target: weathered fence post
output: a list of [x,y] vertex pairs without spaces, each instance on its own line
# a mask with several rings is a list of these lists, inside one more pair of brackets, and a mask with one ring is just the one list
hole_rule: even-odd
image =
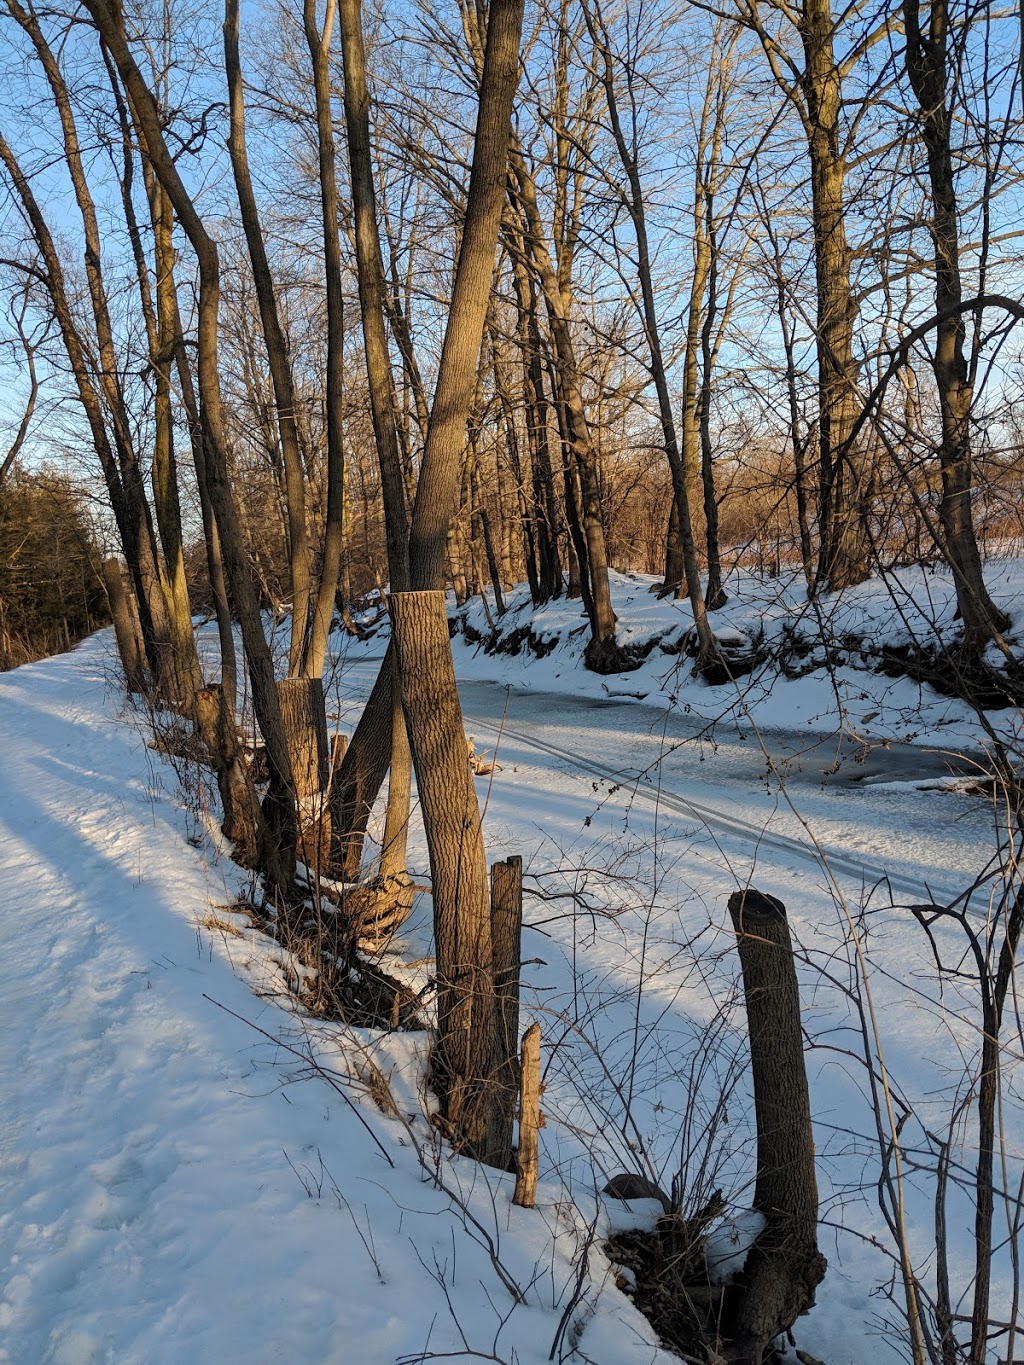
[[520,1110],[519,1141],[516,1164],[517,1174],[513,1203],[522,1207],[534,1207],[538,1172],[538,1132],[543,1123],[540,1107],[541,1084],[540,1079],[540,1025],[535,1021],[524,1033],[522,1041],[520,1079]]
[[494,1164],[510,1167],[512,1154],[512,1131],[519,1090],[519,1062],[518,1058],[522,908],[522,859],[517,856],[493,864],[491,870],[491,933],[492,965],[495,995],[495,1042],[494,1073],[497,1089],[497,1105],[494,1117],[495,1149],[506,1151],[505,1161]]

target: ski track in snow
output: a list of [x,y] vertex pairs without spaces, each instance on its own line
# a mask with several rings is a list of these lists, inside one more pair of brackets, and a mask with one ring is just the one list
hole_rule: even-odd
[[[293,1362],[297,1365],[388,1365],[427,1351],[490,1354],[525,1365],[546,1361],[575,1281],[589,1218],[598,1218],[579,1324],[581,1347],[596,1365],[668,1365],[648,1326],[614,1287],[600,1244],[613,1219],[641,1219],[594,1198],[594,1180],[639,1161],[621,1114],[621,1079],[628,1074],[636,1128],[655,1174],[670,1178],[688,1110],[687,1067],[706,1054],[711,1094],[739,1048],[743,1029],[716,1023],[737,971],[723,904],[748,876],[784,895],[799,947],[808,1034],[840,1041],[809,1052],[823,1217],[879,1236],[873,1143],[862,1072],[847,1057],[847,1001],[813,965],[818,958],[842,978],[844,924],[804,846],[669,792],[660,799],[673,820],[658,823],[651,788],[597,793],[576,774],[594,765],[585,754],[506,725],[501,773],[479,779],[492,857],[520,851],[549,888],[582,882],[598,917],[561,902],[528,902],[523,1016],[545,1020],[549,1124],[542,1135],[542,1183],[536,1212],[511,1208],[511,1179],[455,1159],[444,1166],[527,1298],[514,1307],[473,1227],[423,1174],[408,1137],[430,1142],[422,1118],[409,1129],[380,1115],[358,1087],[350,1095],[396,1164],[390,1168],[349,1107],[302,1063],[211,1003],[207,996],[341,1073],[359,1059],[337,1030],[304,1022],[282,1004],[281,951],[222,909],[244,885],[243,873],[217,854],[218,837],[181,808],[172,767],[146,748],[140,725],[120,715],[109,631],[68,655],[0,676],[0,871],[5,889],[0,995],[6,1045],[0,1055],[0,1360],[6,1365],[156,1365]],[[939,1122],[964,1037],[953,1001],[930,998],[931,950],[915,926],[877,909],[864,920],[891,1065],[926,1118],[931,1104]],[[899,1358],[899,1341],[878,1334],[883,1303],[868,1296],[889,1268],[864,1242],[822,1229],[831,1267],[814,1312],[797,1327],[798,1342],[833,1365],[877,1365]],[[719,1136],[722,1183],[741,1200],[752,1169],[749,1086],[742,1068]],[[414,1084],[425,1035],[358,1036],[394,1080],[407,1119],[419,1108]],[[429,911],[420,906],[409,925],[409,957],[429,953]],[[952,1234],[953,1274],[969,1277],[970,1232]],[[426,869],[422,830],[412,829],[411,866]],[[366,677],[356,666],[340,693],[361,693]],[[927,1258],[928,1200],[915,1203]],[[616,754],[599,775],[614,784],[624,763]],[[843,854],[842,871],[860,880],[864,864]],[[588,1036],[576,1051],[566,1022]],[[644,880],[653,849],[655,890]],[[211,911],[227,927],[201,927]],[[969,1228],[964,1208],[950,1225]]]
[[[512,1304],[467,1224],[423,1175],[396,1125],[362,1101],[360,1112],[395,1158],[390,1169],[347,1106],[324,1084],[302,1077],[301,1065],[207,1000],[206,995],[300,1047],[309,1034],[288,1010],[254,995],[251,987],[276,987],[258,942],[197,928],[208,906],[222,905],[243,879],[237,868],[212,872],[188,841],[186,817],[173,801],[174,774],[146,749],[138,726],[118,717],[108,631],[68,655],[0,676],[0,873],[5,890],[0,978],[4,1046],[0,1053],[0,1359],[7,1365],[134,1365],[243,1362],[374,1365],[429,1350],[500,1349],[525,1362],[544,1362],[575,1275],[573,1226],[510,1208],[511,1178],[482,1179],[478,1167],[456,1161],[447,1173],[501,1247],[505,1263],[524,1285],[540,1270],[545,1282],[501,1325]],[[602,1360],[617,1365],[653,1365],[666,1358],[627,1299],[611,1289],[594,1303],[590,1326]],[[337,1066],[341,1052],[313,1030],[318,1055]],[[377,1249],[379,1275],[363,1236]],[[332,1176],[348,1205],[332,1193]]]

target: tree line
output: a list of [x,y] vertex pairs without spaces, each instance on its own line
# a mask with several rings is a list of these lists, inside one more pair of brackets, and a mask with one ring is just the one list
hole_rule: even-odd
[[[358,878],[368,817],[390,771],[383,858],[366,885],[403,905],[410,780],[414,767],[432,867],[439,998],[436,1081],[452,1140],[484,1160],[507,1165],[511,1139],[501,953],[451,659],[445,594],[489,593],[498,614],[509,583],[526,580],[534,603],[575,596],[588,623],[587,666],[608,673],[630,665],[617,635],[608,574],[614,565],[657,569],[662,591],[689,600],[700,668],[720,663],[715,625],[738,549],[755,542],[763,564],[792,564],[818,599],[908,559],[946,564],[955,584],[964,659],[1009,649],[1006,620],[985,589],[979,538],[1018,530],[1019,441],[1010,404],[1019,380],[1013,271],[1019,257],[1019,34],[1001,11],[940,0],[832,6],[829,0],[748,0],[643,6],[560,0],[382,6],[331,0],[257,11],[87,0],[71,13],[5,0],[7,68],[0,146],[5,203],[2,279],[16,321],[5,338],[32,385],[9,460],[22,462],[39,371],[104,497],[121,570],[105,577],[133,682],[194,722],[218,777],[226,831],[281,905],[295,901],[296,861]],[[328,740],[322,682],[332,624],[371,585],[388,588],[393,636],[367,707],[347,746]],[[215,616],[221,649],[215,677],[199,661],[192,618],[197,578]],[[262,613],[285,603],[291,623],[286,675],[279,677]],[[238,696],[244,675],[260,735],[260,765],[240,741]]]

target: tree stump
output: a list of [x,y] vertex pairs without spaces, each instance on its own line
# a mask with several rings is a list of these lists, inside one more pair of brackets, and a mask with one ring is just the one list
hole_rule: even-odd
[[522,906],[522,858],[511,857],[504,861],[493,863],[491,870],[491,942],[496,1015],[494,1073],[498,1092],[496,1098],[502,1108],[501,1125],[503,1134],[507,1134],[508,1148],[506,1166],[511,1167],[513,1125],[520,1087],[518,1047],[519,1028]]
[[330,836],[324,820],[327,803],[326,791],[330,775],[328,736],[323,682],[320,677],[308,678],[292,677],[277,682],[277,690],[284,734],[290,760],[297,805],[299,858],[315,873],[326,867]]
[[749,1033],[757,1134],[757,1168],[754,1207],[764,1215],[766,1225],[751,1247],[741,1273],[727,1294],[722,1326],[726,1359],[746,1365],[759,1365],[770,1342],[813,1305],[815,1289],[824,1276],[827,1262],[818,1250],[816,1238],[818,1210],[813,1138],[804,1055],[797,979],[785,907],[778,899],[750,889],[732,894],[729,903],[741,962]]

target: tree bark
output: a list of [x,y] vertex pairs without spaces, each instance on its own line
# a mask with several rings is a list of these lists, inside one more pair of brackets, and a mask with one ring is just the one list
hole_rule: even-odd
[[205,744],[217,779],[223,814],[222,831],[235,845],[234,857],[243,867],[257,866],[261,844],[268,834],[262,819],[259,801],[249,769],[244,759],[234,719],[234,709],[228,705],[222,686],[211,686],[199,690],[196,695],[196,724]]
[[852,335],[859,311],[851,287],[851,252],[845,230],[845,162],[841,148],[842,75],[834,56],[835,25],[829,0],[804,0],[801,27],[805,64],[801,79],[804,98],[803,114],[809,149],[817,299],[816,344],[818,371],[821,540],[817,576],[818,586],[835,592],[865,580],[869,571],[864,499],[866,479],[861,448],[850,438],[858,411],[857,368]]
[[521,1049],[519,1123],[519,1141],[516,1159],[517,1178],[512,1202],[519,1207],[534,1208],[538,1173],[538,1132],[543,1123],[540,1107],[541,1086],[540,1079],[540,1024],[534,1021],[523,1035]]
[[974,393],[973,375],[965,354],[966,321],[960,307],[963,298],[960,266],[958,208],[952,155],[951,114],[947,91],[947,49],[949,18],[946,0],[931,0],[927,36],[921,30],[919,0],[904,0],[903,10],[906,35],[905,66],[919,104],[922,132],[926,150],[932,205],[931,233],[935,254],[935,302],[938,321],[932,365],[940,401],[941,433],[939,455],[942,483],[940,515],[944,536],[944,549],[953,574],[967,653],[975,658],[1009,626],[1008,618],[994,606],[985,585],[972,516],[973,474],[970,425]]
[[115,632],[115,637],[128,691],[136,695],[145,695],[148,690],[144,644],[135,626],[135,618],[130,608],[120,561],[109,557],[102,562],[102,575]]
[[490,904],[479,810],[467,759],[466,742],[451,653],[443,590],[394,594],[391,601],[394,636],[424,827],[427,831],[433,898],[438,999],[433,1081],[441,1102],[441,1112],[454,1146],[499,1167],[508,1158],[503,1105],[494,1072],[496,1009],[492,964]]
[[757,1170],[753,1206],[764,1215],[765,1225],[751,1248],[738,1281],[728,1292],[723,1324],[728,1359],[744,1365],[758,1365],[769,1343],[814,1304],[814,1292],[824,1275],[827,1263],[817,1248],[818,1201],[814,1163],[814,1150],[797,979],[785,908],[779,900],[752,889],[732,894],[729,903],[741,962],[748,1023],[757,1134]]
[[289,673],[299,674],[307,639],[311,583],[305,503],[305,479],[298,438],[293,377],[285,336],[280,321],[273,279],[267,255],[247,157],[243,79],[239,59],[239,0],[226,0],[223,32],[230,115],[228,149],[253,277],[274,396],[277,424],[285,479],[292,600],[292,631],[289,654]]
[[495,1056],[493,1065],[498,1101],[504,1108],[501,1131],[508,1138],[508,1151],[504,1166],[511,1169],[513,1124],[519,1095],[519,1066],[518,1051],[519,1029],[522,915],[522,859],[517,856],[493,864],[491,870],[491,933],[493,976],[496,1001]]
[[342,290],[342,263],[338,234],[339,210],[329,72],[330,46],[335,14],[335,0],[327,0],[322,34],[317,29],[315,0],[303,0],[304,27],[314,72],[319,174],[323,228],[328,329],[326,392],[327,457],[327,500],[318,591],[314,594],[306,648],[302,657],[302,675],[312,678],[322,674],[340,574],[344,535],[344,484],[345,468],[342,413],[344,378],[344,302]]

